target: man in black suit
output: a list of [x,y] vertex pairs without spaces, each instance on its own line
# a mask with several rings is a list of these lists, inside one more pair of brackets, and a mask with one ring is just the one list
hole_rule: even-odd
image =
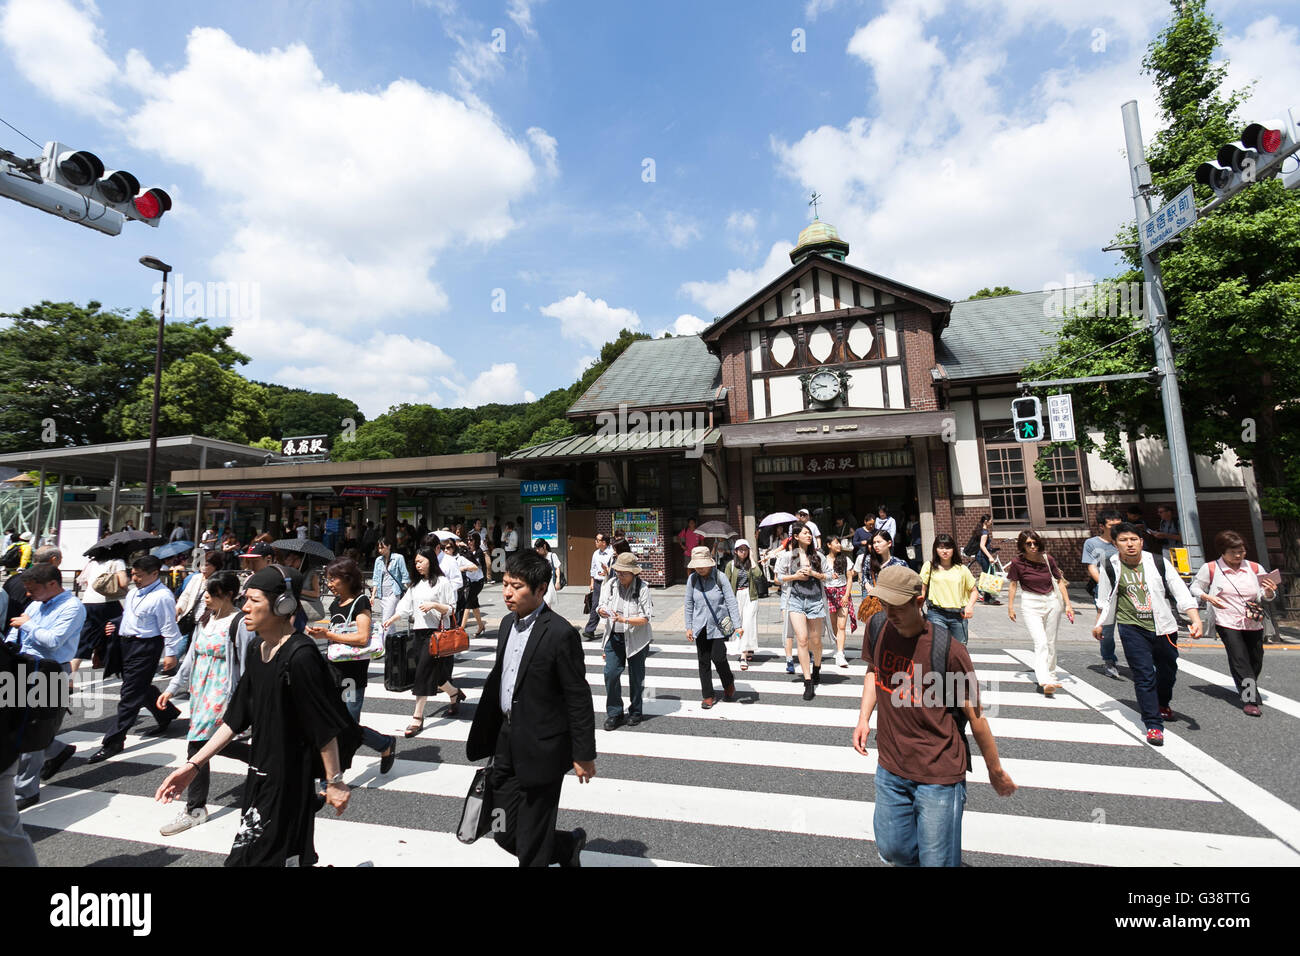
[[580,854],[586,842],[586,830],[558,831],[555,827],[562,782],[571,767],[582,784],[595,777],[594,707],[578,630],[542,602],[552,575],[550,563],[528,547],[512,556],[505,572],[503,594],[509,612],[500,627],[496,659],[478,704],[466,744],[470,761],[494,755],[493,767],[488,779],[494,823],[504,810],[504,829],[494,826],[496,843],[518,858],[520,866],[580,866]]

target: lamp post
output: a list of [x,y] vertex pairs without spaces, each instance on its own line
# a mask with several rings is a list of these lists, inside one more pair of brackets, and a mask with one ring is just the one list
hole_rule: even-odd
[[163,274],[163,283],[155,358],[154,378],[149,445],[146,470],[145,504],[142,522],[142,530],[147,530],[153,526],[153,498],[157,443],[161,369],[164,338],[165,314],[168,274],[172,270],[171,266],[152,256],[144,256],[139,260],[142,265]]

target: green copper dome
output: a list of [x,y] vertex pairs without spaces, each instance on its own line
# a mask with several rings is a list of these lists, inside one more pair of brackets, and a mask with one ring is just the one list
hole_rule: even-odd
[[849,251],[849,244],[842,239],[834,226],[818,219],[812,222],[800,232],[795,248],[789,253],[792,263],[798,263],[809,255],[820,254],[843,262]]

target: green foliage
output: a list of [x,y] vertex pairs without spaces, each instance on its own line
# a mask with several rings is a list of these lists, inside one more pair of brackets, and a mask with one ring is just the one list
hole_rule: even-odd
[[279,453],[282,447],[279,439],[267,436],[250,443],[251,447],[267,450]]
[[331,455],[333,460],[361,460],[428,456],[445,454],[451,451],[444,430],[445,413],[428,405],[402,404],[391,409],[385,414],[358,427],[351,442],[341,441],[334,445]]
[[354,427],[362,425],[366,420],[355,402],[332,393],[319,393],[268,383],[260,383],[267,390],[271,437],[279,439],[289,436],[326,435],[336,438],[345,429],[345,419],[352,419]]
[[[267,431],[266,389],[245,379],[237,373],[223,369],[210,355],[195,354],[170,364],[161,375],[158,433],[160,437],[191,434],[243,443],[253,442]],[[109,426],[125,439],[148,438],[153,394],[151,379],[139,383],[132,397],[118,406],[109,416]]]
[[990,289],[989,287],[982,288],[969,297],[968,301],[978,299],[998,297],[1010,295],[1022,294],[1020,290],[1014,290],[1007,286],[997,286]]
[[[0,439],[0,451],[18,451],[41,446],[46,429],[41,422],[53,418],[57,445],[104,443],[121,439],[110,414],[120,403],[134,395],[139,382],[152,381],[158,324],[156,316],[144,310],[129,319],[123,310],[105,312],[95,300],[85,305],[46,302],[3,316],[13,322],[0,333]],[[229,346],[230,327],[210,327],[199,320],[166,322],[163,349],[163,366],[193,355],[207,356],[223,371],[249,359]]]
[[539,444],[572,436],[578,432],[574,423],[568,420],[560,418],[554,418],[533,433],[524,444],[525,447]]
[[[1217,457],[1227,448],[1256,468],[1263,505],[1277,518],[1300,519],[1300,381],[1295,371],[1300,365],[1300,198],[1276,180],[1253,184],[1162,251],[1163,277],[1188,441],[1193,453]],[[1212,157],[1220,144],[1237,138],[1244,123],[1235,113],[1242,94],[1219,92],[1225,69],[1211,64],[1221,28],[1205,10],[1205,0],[1176,0],[1172,21],[1151,45],[1144,63],[1159,92],[1163,124],[1147,156],[1156,190],[1167,199],[1193,182],[1195,166]],[[1065,321],[1055,353],[1023,370],[1025,378],[1075,377],[1147,370],[1155,363],[1151,339],[1145,332],[1114,347],[1107,346],[1144,324],[1135,316],[1106,317],[1103,310],[1083,309]],[[1110,463],[1123,467],[1120,432],[1166,437],[1159,391],[1144,381],[1124,381],[1073,390],[1076,418],[1106,432],[1101,452]],[[1129,254],[1129,271],[1116,278],[1120,282],[1142,281],[1137,252]],[[1300,546],[1292,533],[1284,534],[1292,565],[1300,560]],[[1198,205],[1207,202],[1212,194],[1198,185]],[[1136,234],[1131,223],[1124,232],[1134,242]],[[1080,446],[1094,447],[1084,436]]]

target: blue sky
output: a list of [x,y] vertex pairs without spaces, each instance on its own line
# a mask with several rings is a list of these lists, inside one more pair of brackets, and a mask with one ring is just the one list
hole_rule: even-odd
[[[148,253],[170,261],[186,283],[240,282],[244,307],[208,319],[233,326],[251,377],[347,394],[371,416],[402,400],[448,405],[522,400],[568,383],[619,327],[692,332],[784,270],[814,187],[825,196],[820,212],[852,244],[851,263],[955,299],[996,283],[1028,290],[1109,274],[1116,260],[1099,250],[1131,212],[1119,110],[1124,99],[1138,99],[1148,139],[1157,126],[1151,87],[1138,62],[1169,13],[1165,0],[834,0],[620,3],[555,0],[427,0],[423,2],[170,4],[135,0],[8,0],[0,5],[0,116],[41,143],[56,138],[169,190],[177,203],[157,231],[133,222],[112,239],[7,201],[0,203],[0,228],[10,240],[0,271],[0,312],[49,298],[137,308],[152,304],[154,279],[135,260]],[[1246,112],[1275,113],[1300,89],[1300,36],[1294,4],[1221,1],[1211,7],[1224,24],[1231,83],[1258,81]],[[2,127],[0,144],[28,156],[37,149]]]

